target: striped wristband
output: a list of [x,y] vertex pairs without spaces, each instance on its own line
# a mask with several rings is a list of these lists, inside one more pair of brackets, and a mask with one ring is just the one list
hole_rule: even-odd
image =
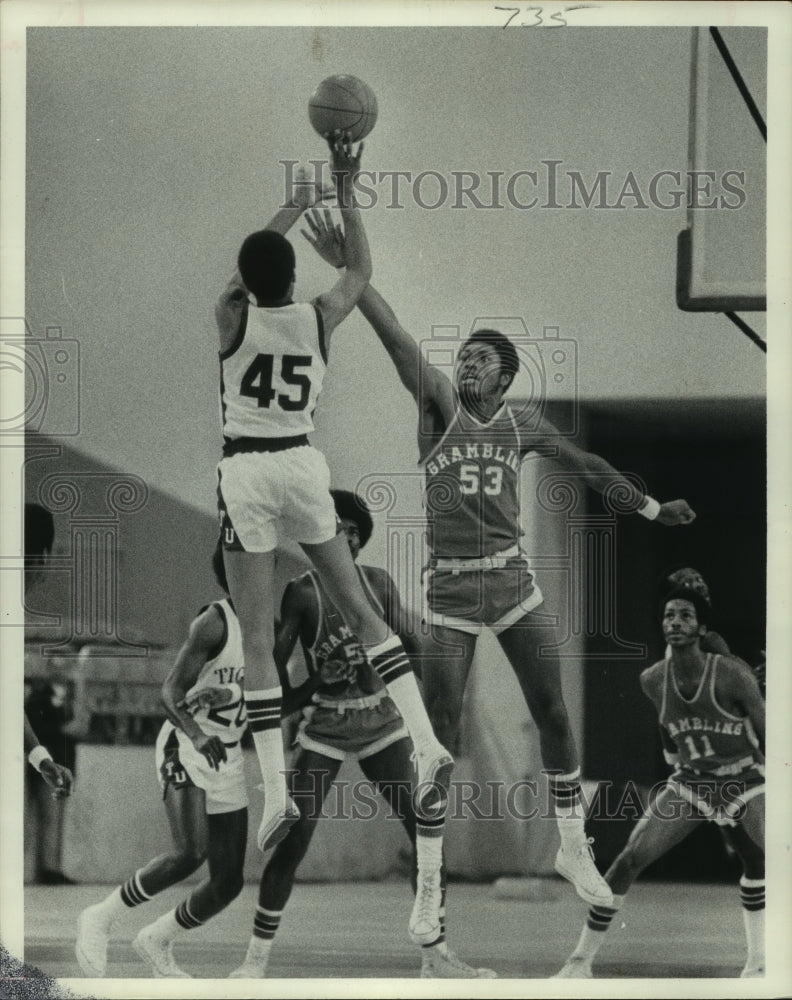
[[40,772],[42,763],[46,760],[52,760],[51,754],[49,752],[43,745],[38,745],[32,749],[28,756],[28,761],[36,770]]
[[645,498],[645,503],[638,511],[639,514],[649,520],[655,520],[660,513],[661,505],[658,501],[651,497],[647,496]]

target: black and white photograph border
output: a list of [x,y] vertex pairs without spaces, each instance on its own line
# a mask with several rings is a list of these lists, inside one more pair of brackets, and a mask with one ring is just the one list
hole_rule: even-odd
[[[178,939],[176,955],[194,977],[190,996],[606,996],[780,997],[792,992],[792,781],[790,653],[792,426],[790,131],[792,12],[776,3],[277,2],[1,2],[0,7],[0,496],[0,654],[0,996],[177,997],[184,985],[146,976],[131,943],[137,931],[197,886],[197,874],[120,923],[110,942],[107,978],[83,978],[74,952],[80,913],[119,886],[136,895],[135,870],[169,846],[169,828],[155,769],[155,738],[166,715],[159,693],[199,610],[222,596],[211,567],[218,532],[217,465],[222,453],[215,304],[233,275],[240,243],[310,186],[322,197],[289,233],[296,252],[296,300],[313,300],[339,277],[312,249],[323,218],[340,222],[327,145],[309,115],[309,99],[324,78],[347,73],[366,82],[368,125],[356,191],[378,288],[428,363],[456,380],[458,350],[474,329],[500,329],[516,347],[519,370],[505,397],[515,425],[552,425],[560,442],[514,466],[522,502],[520,547],[546,600],[543,622],[555,628],[566,712],[581,760],[580,793],[601,872],[617,857],[647,800],[667,778],[655,707],[642,693],[638,674],[665,656],[658,608],[670,570],[694,565],[711,585],[713,625],[752,668],[767,663],[766,970],[762,978],[738,979],[745,957],[738,865],[709,822],[637,880],[589,979],[555,979],[576,944],[589,907],[553,870],[558,838],[539,732],[493,633],[480,635],[461,715],[446,826],[449,942],[463,961],[496,969],[500,979],[421,981],[421,952],[409,939],[411,856],[400,823],[391,823],[353,762],[344,762],[274,943],[270,977],[257,983],[226,978],[245,956],[264,856],[255,843],[263,802],[252,739],[243,754],[250,814],[242,891],[223,913]],[[429,657],[422,569],[427,563],[425,475],[442,477],[446,454],[426,447],[426,429],[368,314],[355,310],[334,333],[311,441],[327,459],[333,488],[356,492],[374,528],[360,563],[387,569],[401,596],[407,633]],[[600,496],[553,460],[573,443],[613,464],[626,477]],[[298,544],[280,537],[274,579],[276,595],[309,566]],[[29,756],[28,729],[42,697],[62,727]],[[49,510],[54,536],[32,555],[28,505]],[[656,512],[682,497],[696,521],[674,525]],[[75,772],[71,796],[52,797],[55,767]],[[287,665],[295,688],[311,673],[298,652]],[[630,493],[653,498],[637,518]],[[280,388],[303,391],[294,367]],[[284,721],[286,762],[296,729]]]

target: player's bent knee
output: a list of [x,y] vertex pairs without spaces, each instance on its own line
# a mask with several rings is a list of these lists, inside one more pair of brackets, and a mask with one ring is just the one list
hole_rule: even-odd
[[173,858],[172,865],[175,873],[181,879],[188,877],[196,871],[204,862],[207,856],[207,851],[195,845],[189,845]]
[[242,873],[230,873],[227,871],[222,871],[215,874],[210,881],[211,890],[217,905],[223,907],[228,905],[241,893],[244,883]]

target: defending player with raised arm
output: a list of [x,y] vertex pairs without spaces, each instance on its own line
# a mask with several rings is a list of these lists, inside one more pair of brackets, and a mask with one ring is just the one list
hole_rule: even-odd
[[[302,814],[268,860],[261,879],[253,930],[243,964],[231,974],[232,978],[260,978],[266,975],[270,952],[299,867],[309,847],[326,798],[344,760],[357,760],[365,776],[401,820],[414,849],[413,888],[425,882],[437,883],[444,899],[445,885],[441,844],[435,833],[443,822],[415,811],[412,793],[411,743],[403,721],[379,677],[367,663],[359,641],[331,601],[316,572],[310,571],[291,581],[284,591],[274,653],[284,692],[284,712],[303,710],[295,742],[298,749],[289,771],[290,791]],[[352,492],[334,489],[333,496],[341,528],[368,599],[411,652],[420,656],[420,645],[405,629],[405,617],[395,584],[384,569],[358,565],[357,556],[372,534],[373,522],[364,502]],[[459,959],[445,944],[444,910],[422,914],[419,901],[431,898],[431,892],[418,891],[410,924],[413,941],[421,946],[423,978],[493,978],[491,970],[473,968]],[[308,678],[293,688],[286,667],[298,641],[304,654]],[[359,823],[352,817],[346,824],[352,837]],[[364,790],[368,809],[371,804],[369,789]]]
[[[208,857],[209,877],[176,907],[140,931],[132,945],[157,978],[191,978],[176,963],[171,949],[176,936],[201,925],[222,910],[241,892],[247,836],[248,802],[240,743],[246,724],[242,687],[244,675],[241,632],[231,602],[226,598],[204,607],[190,625],[189,632],[162,687],[162,701],[168,717],[158,736],[155,750],[157,772],[173,840],[173,849],[149,861],[101,902],[82,911],[75,950],[80,967],[87,976],[102,977],[106,974],[108,940],[117,920],[133,908],[150,901],[156,894],[192,875]],[[218,584],[227,592],[222,550],[219,541],[211,560]]]
[[308,303],[293,302],[295,251],[284,235],[315,195],[303,185],[301,198],[280,211],[266,229],[247,236],[238,255],[238,272],[217,304],[216,316],[220,339],[223,457],[218,466],[218,503],[230,590],[241,626],[247,675],[245,694],[249,723],[264,781],[264,811],[257,839],[262,851],[277,844],[299,814],[286,789],[280,724],[282,692],[274,658],[274,571],[278,529],[302,545],[333,600],[363,643],[372,665],[386,684],[414,740],[420,782],[428,788],[451,769],[452,760],[434,736],[414,676],[400,643],[367,601],[344,539],[336,536],[335,512],[329,491],[330,475],[325,458],[309,444],[307,435],[313,431],[313,413],[322,385],[331,333],[356,304],[371,275],[370,255],[352,184],[360,166],[360,155],[341,136],[330,140],[335,183],[346,235],[347,268],[330,290]]
[[[603,459],[566,441],[547,420],[527,422],[521,409],[503,400],[520,364],[512,342],[495,330],[476,331],[459,349],[454,385],[443,373],[427,364],[413,338],[401,326],[386,301],[369,285],[358,304],[393,361],[402,381],[419,406],[419,458],[426,477],[424,500],[428,519],[430,560],[425,579],[425,618],[440,646],[461,651],[425,665],[423,684],[429,715],[438,737],[447,747],[455,748],[466,684],[480,631],[488,627],[494,632],[517,677],[528,708],[539,730],[542,761],[548,776],[561,842],[555,867],[589,903],[610,903],[611,893],[596,868],[580,811],[580,772],[577,753],[562,694],[555,630],[547,624],[547,614],[539,612],[544,600],[520,543],[519,470],[521,459],[532,450],[554,456],[556,462],[601,492],[617,486],[625,505],[663,524],[687,524],[696,516],[683,499],[661,504],[644,496]],[[327,212],[307,215],[310,232],[302,232],[322,257],[337,267],[344,265],[344,237]]]
[[631,834],[627,844],[605,875],[614,895],[612,904],[592,906],[578,944],[557,978],[591,978],[593,962],[629,888],[642,871],[686,837],[704,821],[742,829],[755,848],[749,855],[735,845],[743,865],[740,890],[748,954],[740,977],[752,978],[764,975],[764,790],[765,705],[755,678],[745,663],[724,655],[703,652],[701,641],[706,634],[709,606],[700,593],[681,586],[668,594],[662,606],[662,631],[671,655],[641,672],[641,688],[654,705],[664,732],[665,757],[674,770]]

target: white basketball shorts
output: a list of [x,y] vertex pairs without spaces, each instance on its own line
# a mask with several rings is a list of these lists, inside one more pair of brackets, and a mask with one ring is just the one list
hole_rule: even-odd
[[309,444],[279,451],[245,452],[222,458],[218,466],[218,498],[223,544],[226,549],[253,552],[269,552],[277,547],[279,529],[287,536],[300,543],[319,544],[335,537],[337,522],[334,503],[330,493],[330,472],[323,455]]
[[214,770],[203,755],[196,751],[188,737],[167,721],[161,729],[157,739],[155,755],[158,778],[164,796],[169,786],[176,789],[194,786],[204,790],[207,814],[220,814],[248,808],[248,797],[244,771],[242,750],[239,742],[226,746],[227,760],[220,764],[219,770]]

